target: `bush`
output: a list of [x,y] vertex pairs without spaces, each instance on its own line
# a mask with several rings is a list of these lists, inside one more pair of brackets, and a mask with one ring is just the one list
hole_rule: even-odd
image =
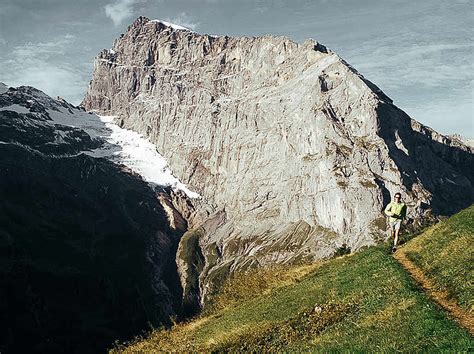
[[335,255],[337,257],[352,253],[351,252],[351,248],[345,243],[344,243],[336,250]]

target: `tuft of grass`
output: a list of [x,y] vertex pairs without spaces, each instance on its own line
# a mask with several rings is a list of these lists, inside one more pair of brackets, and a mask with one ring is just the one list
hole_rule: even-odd
[[338,180],[337,183],[340,187],[344,189],[348,187],[349,184],[346,181]]
[[433,283],[437,290],[447,292],[450,298],[456,302],[465,310],[472,314],[474,310],[474,296],[473,292],[474,280],[474,258],[472,250],[472,243],[474,239],[474,205],[453,216],[430,227],[418,236],[407,242],[400,250],[404,252],[409,260],[413,262]]
[[301,344],[302,341],[308,340],[318,335],[327,328],[356,312],[357,308],[357,304],[343,304],[330,302],[330,303],[315,306],[302,311],[295,316],[285,321],[278,323],[264,323],[248,331],[246,330],[233,333],[215,346],[212,351],[223,352],[241,352],[254,351],[257,347],[259,351],[272,352],[285,350],[289,345],[296,344]]
[[375,188],[378,186],[375,183],[369,180],[364,180],[359,183],[366,188]]
[[287,286],[297,283],[305,276],[320,266],[320,263],[295,266],[281,265],[274,265],[273,267],[262,269],[250,269],[245,272],[235,273],[230,276],[223,284],[219,292],[210,298],[208,303],[204,309],[204,314],[211,314],[239,303],[249,298],[269,293],[276,288]]
[[351,252],[351,248],[345,243],[344,243],[339,247],[338,247],[335,253],[335,256],[341,256],[352,253]]

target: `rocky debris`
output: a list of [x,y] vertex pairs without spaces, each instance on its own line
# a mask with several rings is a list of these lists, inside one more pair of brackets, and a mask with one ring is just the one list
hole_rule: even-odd
[[[344,243],[353,251],[384,238],[385,220],[381,212],[394,192],[401,191],[409,209],[410,222],[416,223],[429,215],[450,214],[471,204],[474,200],[473,149],[461,143],[443,136],[415,121],[394,105],[386,95],[335,53],[313,40],[297,43],[285,37],[233,37],[203,35],[140,17],[114,42],[112,50],[103,50],[95,60],[93,77],[82,105],[85,109],[118,116],[117,122],[122,126],[144,134],[154,142],[177,176],[203,197],[198,208],[181,202],[181,213],[191,215],[204,206],[206,211],[193,218],[193,227],[187,233],[191,252],[181,245],[177,255],[183,284],[197,291],[201,301],[219,280],[230,272],[275,263],[309,261],[330,256]],[[194,266],[182,264],[200,259]]]

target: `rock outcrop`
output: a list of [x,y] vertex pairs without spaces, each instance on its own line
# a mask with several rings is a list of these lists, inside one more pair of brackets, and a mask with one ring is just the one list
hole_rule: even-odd
[[297,43],[285,37],[233,37],[203,35],[140,17],[115,41],[112,49],[102,51],[95,60],[94,73],[82,105],[86,109],[119,116],[117,122],[122,126],[144,134],[154,142],[177,176],[203,197],[194,210],[193,226],[183,238],[178,258],[182,268],[181,277],[190,299],[203,298],[221,278],[236,270],[276,263],[307,261],[330,256],[342,243],[354,250],[384,238],[385,221],[381,211],[394,191],[401,191],[408,205],[410,220],[415,223],[428,214],[450,214],[472,203],[474,199],[473,150],[459,142],[443,136],[415,121],[394,105],[387,96],[335,53],[313,40]]

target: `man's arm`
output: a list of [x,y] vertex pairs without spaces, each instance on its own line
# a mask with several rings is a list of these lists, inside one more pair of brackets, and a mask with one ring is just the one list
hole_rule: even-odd
[[389,203],[386,207],[384,211],[385,215],[390,216],[392,216],[391,207],[391,203]]

